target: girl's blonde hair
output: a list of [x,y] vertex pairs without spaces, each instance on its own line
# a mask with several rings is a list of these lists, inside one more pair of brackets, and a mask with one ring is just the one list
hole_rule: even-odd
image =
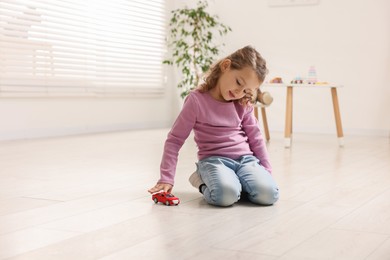
[[[246,47],[239,49],[230,55],[219,61],[212,66],[206,74],[203,82],[198,88],[200,92],[206,92],[210,90],[216,86],[219,79],[222,73],[221,68],[221,63],[228,58],[231,62],[230,68],[236,70],[240,70],[246,67],[251,67],[255,72],[261,84],[264,81],[265,77],[268,72],[268,70],[266,66],[266,62],[260,54],[251,46],[246,46]],[[240,103],[242,103],[240,99]]]

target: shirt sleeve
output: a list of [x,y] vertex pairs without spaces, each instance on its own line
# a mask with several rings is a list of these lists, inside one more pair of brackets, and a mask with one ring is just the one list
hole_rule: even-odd
[[174,180],[178,158],[179,151],[191,132],[195,124],[197,116],[198,110],[198,103],[196,99],[194,94],[190,93],[190,95],[186,99],[184,103],[181,111],[168,134],[167,138],[165,142],[163,154],[162,159],[160,166],[160,178],[157,183],[166,183],[174,185]]
[[272,168],[269,159],[268,151],[262,134],[258,126],[258,122],[254,115],[253,111],[253,107],[248,107],[245,112],[242,123],[243,130],[244,130],[248,138],[248,142],[253,153],[255,157],[259,159],[260,163],[268,172],[272,173]]

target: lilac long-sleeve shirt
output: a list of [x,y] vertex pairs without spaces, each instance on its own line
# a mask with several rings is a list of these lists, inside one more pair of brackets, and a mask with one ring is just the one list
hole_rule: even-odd
[[237,159],[244,155],[253,155],[259,159],[261,164],[271,173],[272,169],[270,164],[267,150],[251,106],[244,107],[237,102],[221,102],[214,99],[208,92],[202,93],[197,90],[191,92],[185,101],[182,110],[176,120],[166,140],[160,168],[160,175],[159,183],[166,183],[174,185],[174,179],[179,151],[193,129],[194,131],[194,138],[198,148],[198,158],[199,160],[212,156],[221,156],[233,159]]

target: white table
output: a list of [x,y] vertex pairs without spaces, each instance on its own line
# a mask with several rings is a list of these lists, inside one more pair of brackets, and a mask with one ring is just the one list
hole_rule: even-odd
[[337,93],[337,88],[343,87],[341,85],[325,84],[317,84],[319,85],[307,84],[273,83],[265,83],[261,86],[266,87],[280,87],[287,88],[286,108],[285,125],[285,135],[284,133],[285,141],[285,147],[288,148],[291,146],[292,129],[293,111],[293,89],[296,88],[324,89],[330,89],[332,98],[336,127],[338,140],[340,146],[344,146],[343,136],[343,132],[341,120],[340,111]]

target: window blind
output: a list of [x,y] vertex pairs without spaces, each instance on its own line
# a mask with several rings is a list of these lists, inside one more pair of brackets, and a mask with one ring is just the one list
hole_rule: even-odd
[[113,0],[109,1],[105,0],[0,0],[0,93],[44,93],[56,95],[67,94],[85,94],[89,95],[106,94],[135,94],[158,95],[164,92],[164,74],[162,62],[165,56],[165,33],[166,13],[164,0]]

